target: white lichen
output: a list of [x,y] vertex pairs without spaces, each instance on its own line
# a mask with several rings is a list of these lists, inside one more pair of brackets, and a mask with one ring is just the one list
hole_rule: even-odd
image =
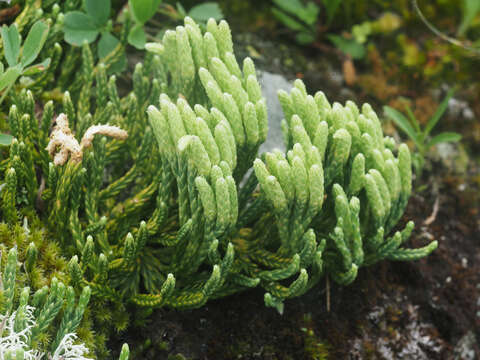
[[53,354],[41,351],[37,349],[32,349],[29,343],[32,329],[36,323],[33,315],[35,308],[27,305],[23,310],[23,315],[22,320],[25,320],[25,325],[22,330],[16,329],[15,324],[17,321],[17,316],[18,312],[14,312],[10,315],[0,315],[0,360],[5,360],[11,355],[15,356],[18,351],[23,351],[23,360],[92,360],[87,355],[89,351],[87,347],[82,343],[78,344],[74,344],[77,337],[73,332],[65,335],[53,353]]
[[15,325],[17,312],[14,312],[10,315],[0,315],[0,360],[4,360],[10,354],[15,354],[20,350],[24,350],[24,360],[35,360],[41,358],[41,354],[36,350],[29,348],[28,341],[30,337],[32,328],[34,327],[35,323],[33,315],[34,308],[31,306],[26,306],[24,312],[24,317],[26,321],[25,326],[23,330],[15,330]]
[[74,342],[77,337],[74,333],[69,333],[64,336],[54,353],[50,357],[49,355],[49,360],[86,360],[91,359],[86,357],[88,350],[84,344],[74,344]]

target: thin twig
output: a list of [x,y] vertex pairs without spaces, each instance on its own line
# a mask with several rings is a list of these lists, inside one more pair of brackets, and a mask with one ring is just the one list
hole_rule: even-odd
[[423,13],[420,9],[418,5],[418,0],[412,0],[412,5],[420,18],[431,31],[436,35],[442,39],[456,46],[461,47],[474,53],[477,55],[480,55],[480,50],[461,41],[455,38],[449,36],[438,29],[432,24],[428,21]]
[[437,196],[437,197],[434,204],[432,214],[425,220],[423,224],[427,226],[433,223],[436,219],[439,208],[440,202],[440,196]]

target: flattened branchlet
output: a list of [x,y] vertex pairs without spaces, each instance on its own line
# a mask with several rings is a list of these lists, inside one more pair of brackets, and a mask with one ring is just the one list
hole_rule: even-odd
[[[259,286],[265,290],[265,303],[281,310],[285,299],[301,295],[327,276],[344,285],[355,281],[359,268],[383,260],[414,260],[427,255],[437,247],[436,241],[418,250],[403,247],[414,227],[410,221],[403,230],[391,233],[402,217],[411,191],[411,162],[408,148],[384,137],[378,117],[368,103],[359,108],[353,102],[330,104],[322,91],[310,96],[301,80],[297,80],[291,92],[278,93],[285,114],[284,127],[287,151],[258,154],[259,147],[266,139],[268,128],[267,109],[251,58],[239,64],[234,56],[230,30],[226,22],[209,21],[204,32],[191,19],[185,18],[185,25],[166,32],[161,43],[148,45],[145,64],[136,66],[133,76],[133,91],[120,98],[114,77],[108,79],[103,65],[93,65],[90,47],[84,44],[82,69],[78,76],[79,88],[63,97],[63,112],[73,139],[88,138],[88,146],[62,147],[58,127],[52,137],[53,144],[46,150],[54,112],[52,103],[45,104],[40,128],[32,107],[33,97],[27,92],[21,93],[9,116],[15,140],[6,165],[2,207],[3,220],[17,222],[19,207],[34,209],[59,243],[65,257],[73,257],[68,266],[70,285],[78,291],[88,285],[92,292],[92,315],[101,330],[114,325],[119,331],[127,326],[129,318],[124,306],[192,308],[202,306],[209,300]],[[27,200],[19,206],[13,199],[27,188]],[[106,123],[119,134],[112,139],[91,134],[110,135]],[[42,206],[40,211],[34,199],[40,188]],[[61,160],[55,150],[68,151]]]

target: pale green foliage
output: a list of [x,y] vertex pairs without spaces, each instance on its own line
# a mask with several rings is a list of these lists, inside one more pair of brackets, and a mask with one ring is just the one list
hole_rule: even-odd
[[[414,224],[409,222],[404,230],[386,237],[401,217],[411,192],[411,171],[410,154],[405,144],[400,146],[396,157],[390,147],[390,140],[383,137],[379,120],[370,106],[366,103],[360,111],[354,103],[348,101],[345,106],[335,103],[330,106],[323,93],[319,92],[313,96],[308,95],[302,82],[298,79],[290,94],[280,90],[279,96],[285,115],[284,131],[287,142],[287,157],[278,152],[265,154],[264,161],[256,160],[254,166],[262,191],[274,214],[279,240],[279,253],[292,255],[300,254],[309,247],[307,233],[324,253],[317,256],[323,260],[326,273],[341,284],[349,284],[356,278],[359,266],[369,265],[385,258],[396,260],[412,260],[428,255],[437,245],[436,241],[421,249],[412,250],[399,247],[408,239]],[[268,301],[272,306],[278,306],[273,298],[269,296]]]
[[[23,91],[8,115],[11,132],[18,139],[12,144],[5,175],[7,187],[3,194],[2,217],[11,224],[18,220],[17,210],[37,211],[65,253],[72,257],[68,265],[70,283],[77,291],[87,285],[92,289],[91,312],[100,335],[113,326],[119,331],[128,325],[127,303],[150,308],[163,306],[190,308],[202,306],[206,301],[258,286],[266,290],[265,303],[282,311],[283,300],[303,294],[326,274],[342,284],[352,283],[360,267],[383,259],[412,260],[426,255],[436,247],[436,241],[423,249],[407,250],[400,247],[409,237],[413,223],[390,237],[391,231],[401,217],[411,191],[411,166],[408,148],[384,138],[378,119],[370,106],[364,105],[361,111],[352,103],[331,105],[321,92],[309,97],[302,82],[297,81],[291,93],[279,93],[285,116],[284,128],[288,151],[263,154],[257,159],[259,146],[267,136],[267,110],[251,59],[246,58],[240,67],[234,55],[230,31],[227,22],[208,21],[204,32],[187,17],[184,25],[165,33],[162,43],[146,45],[149,52],[144,64],[137,64],[132,77],[133,91],[122,98],[117,91],[114,77],[107,79],[105,65],[95,65],[89,45],[82,47],[82,65],[71,93],[64,93],[62,112],[67,115],[69,127],[79,140],[92,126],[109,123],[127,131],[129,136],[124,140],[94,139],[90,147],[64,164],[54,165],[45,149],[54,112],[53,103],[45,104],[40,129],[35,114],[33,96]],[[37,173],[41,173],[45,185],[41,192],[43,211],[34,208],[38,190]],[[23,192],[27,194],[22,204],[14,200]]]

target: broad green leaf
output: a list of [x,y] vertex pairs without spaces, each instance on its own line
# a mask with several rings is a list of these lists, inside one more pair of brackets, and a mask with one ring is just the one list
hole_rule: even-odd
[[350,55],[354,59],[361,59],[365,57],[366,53],[365,46],[359,43],[353,39],[347,39],[342,36],[331,34],[333,35],[328,35],[328,39],[340,50],[346,54]]
[[45,70],[50,64],[51,59],[49,58],[48,58],[41,62],[42,63],[35,64],[23,70],[22,75],[25,76],[29,76],[34,75]]
[[407,119],[403,114],[396,110],[388,106],[384,106],[383,108],[385,115],[391,119],[395,124],[413,140],[417,147],[421,148],[422,146],[418,138],[418,135]]
[[111,8],[111,0],[85,0],[85,9],[88,15],[98,27],[105,25],[108,20],[110,16]]
[[82,45],[84,41],[91,43],[98,37],[99,31],[93,21],[89,16],[84,13],[78,11],[74,11],[66,14],[64,20],[64,30],[65,34],[64,38],[66,42],[72,45]]
[[480,11],[480,0],[463,0],[462,9],[463,15],[461,24],[458,29],[457,33],[459,36],[463,36],[471,25],[473,21]]
[[453,132],[445,132],[435,136],[428,142],[427,147],[427,148],[431,147],[440,143],[452,142],[456,142],[460,141],[462,137],[460,134]]
[[195,20],[199,22],[205,22],[209,20],[207,19],[214,18],[215,20],[219,20],[223,18],[223,14],[218,4],[214,2],[208,2],[195,6],[189,10],[188,15]]
[[128,35],[128,43],[140,50],[144,49],[146,41],[146,35],[142,25],[140,24],[135,25],[130,31]]
[[12,67],[16,65],[18,61],[18,58],[20,50],[21,37],[15,24],[13,24],[9,27],[3,24],[1,32],[3,42],[4,52],[5,57],[9,66]]
[[21,65],[16,65],[18,66],[11,67],[6,70],[1,76],[0,74],[0,91],[7,87],[15,82],[22,72]]
[[110,54],[116,47],[120,42],[117,38],[110,33],[108,32],[103,32],[101,35],[100,41],[98,43],[98,55],[100,59],[104,58]]
[[300,0],[273,0],[274,4],[284,11],[292,14],[295,15],[300,11],[304,10],[304,6]]
[[6,134],[0,133],[0,145],[5,146],[9,146],[11,143],[13,139],[13,136]]
[[325,7],[327,15],[327,23],[330,24],[334,18],[335,15],[339,7],[342,2],[342,0],[323,0],[323,3]]
[[319,12],[320,8],[314,3],[312,2],[308,2],[307,6],[301,11],[298,14],[299,18],[301,19],[308,24],[312,26],[317,22]]
[[424,134],[426,138],[428,135],[438,122],[446,110],[447,109],[449,100],[451,99],[454,94],[454,88],[450,89],[445,98],[438,107],[434,114],[429,120],[426,125]]
[[308,32],[309,30],[306,26],[292,17],[277,9],[273,8],[272,7],[272,12],[276,18],[286,26],[292,30]]
[[138,23],[142,24],[146,23],[149,19],[155,15],[156,11],[162,0],[129,0],[129,5],[134,17]]
[[49,30],[49,26],[43,21],[37,21],[31,28],[29,32],[23,45],[21,59],[21,63],[23,67],[27,66],[35,60],[44,44],[47,38]]
[[[99,59],[103,59],[109,55],[120,43],[118,39],[108,32],[103,32],[98,43],[98,47],[97,51]],[[123,54],[118,61],[111,65],[109,69],[109,73],[118,73],[124,70],[127,63],[125,54]]]
[[2,62],[0,60],[0,76],[4,71],[4,66]]

